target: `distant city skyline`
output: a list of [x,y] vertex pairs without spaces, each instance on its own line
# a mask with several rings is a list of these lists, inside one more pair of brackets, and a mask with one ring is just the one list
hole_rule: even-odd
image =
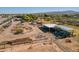
[[44,12],[48,12],[61,11],[70,11],[70,10],[79,12],[79,7],[0,7],[0,14],[1,14],[5,13],[4,14],[8,13],[6,14],[10,13],[8,14],[12,13],[16,14],[17,13],[37,13]]

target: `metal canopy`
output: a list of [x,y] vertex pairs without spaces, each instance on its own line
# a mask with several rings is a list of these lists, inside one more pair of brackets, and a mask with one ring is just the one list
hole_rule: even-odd
[[49,28],[52,28],[56,27],[56,24],[43,24],[43,26],[45,26]]

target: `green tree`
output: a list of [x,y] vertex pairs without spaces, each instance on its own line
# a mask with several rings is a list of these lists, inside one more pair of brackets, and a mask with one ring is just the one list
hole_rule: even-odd
[[56,20],[61,20],[63,18],[59,15],[57,15],[53,18]]
[[25,14],[27,15],[23,15],[23,20],[28,21],[33,21],[37,19],[38,18],[34,15],[30,14]]

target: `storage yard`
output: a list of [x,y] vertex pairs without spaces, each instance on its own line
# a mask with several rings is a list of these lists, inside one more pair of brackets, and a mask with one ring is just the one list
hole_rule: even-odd
[[[30,51],[35,52],[43,52],[41,51],[46,52],[74,52],[79,51],[79,43],[75,40],[74,39],[74,31],[75,33],[74,29],[67,26],[54,24],[55,23],[49,24],[43,24],[37,23],[23,22],[23,23],[19,20],[16,19],[18,18],[11,18],[10,20],[5,22],[7,24],[2,23],[0,26],[1,26],[0,35],[0,52],[32,52]],[[3,25],[9,25],[7,26],[3,27],[5,26]],[[2,21],[1,18],[0,20]]]

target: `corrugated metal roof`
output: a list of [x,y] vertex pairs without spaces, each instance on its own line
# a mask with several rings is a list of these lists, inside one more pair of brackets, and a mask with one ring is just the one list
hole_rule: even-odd
[[72,30],[74,29],[66,26],[54,24],[43,24],[43,26],[45,26],[49,28],[53,28],[57,27],[62,29],[63,30]]
[[53,28],[57,25],[55,24],[44,24],[42,25],[50,28]]
[[63,30],[72,30],[74,29],[66,26],[61,25],[57,25],[57,27],[61,28]]

